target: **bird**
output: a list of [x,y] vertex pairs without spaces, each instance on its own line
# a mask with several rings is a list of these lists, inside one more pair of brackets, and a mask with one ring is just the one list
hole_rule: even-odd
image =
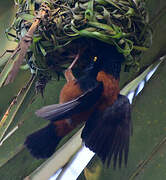
[[128,98],[120,93],[119,85],[121,66],[125,59],[123,55],[112,45],[94,40],[95,48],[93,61],[91,60],[90,64],[84,71],[82,77],[76,78],[73,74],[72,69],[74,65],[79,58],[79,54],[75,59],[68,69],[64,73],[67,82],[62,89],[60,93],[59,104],[54,104],[43,107],[35,112],[37,116],[49,121],[49,124],[45,127],[33,133],[27,137],[24,144],[35,158],[49,158],[55,151],[57,146],[63,137],[65,136],[75,128],[82,123],[85,123],[81,136],[83,143],[99,157],[103,163],[109,167],[112,159],[114,168],[119,164],[120,169],[123,161],[126,167],[128,158],[130,137],[132,133],[131,112],[131,107]]

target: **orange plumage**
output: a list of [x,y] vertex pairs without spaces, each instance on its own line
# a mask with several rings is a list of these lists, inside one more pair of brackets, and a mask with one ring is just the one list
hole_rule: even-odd
[[[113,104],[117,98],[118,95],[120,90],[119,89],[119,80],[115,79],[112,75],[107,74],[103,71],[100,71],[97,75],[97,81],[102,82],[104,86],[104,89],[102,93],[102,96],[98,102],[91,108],[84,112],[82,112],[78,114],[74,114],[70,119],[66,119],[55,122],[56,130],[57,134],[61,136],[65,136],[66,135],[80,124],[83,122],[87,121],[88,118],[95,108],[97,105],[99,110],[103,111],[109,106]],[[59,102],[60,104],[63,103],[70,101],[78,97],[83,94],[83,93],[80,88],[79,85],[73,75],[70,75],[73,73],[69,70],[68,69],[65,73],[65,74],[67,81],[67,82],[62,89],[60,93],[60,97]],[[73,78],[69,78],[72,76],[73,76]]]
[[106,110],[104,109],[111,105],[115,102],[120,91],[119,88],[119,80],[114,78],[112,75],[108,74],[103,71],[100,71],[97,76],[97,81],[102,82],[104,87],[103,94],[102,92],[102,97],[100,101],[98,109],[99,108],[101,110]]

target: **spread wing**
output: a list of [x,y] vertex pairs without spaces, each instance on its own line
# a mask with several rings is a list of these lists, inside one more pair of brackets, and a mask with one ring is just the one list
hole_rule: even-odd
[[96,86],[90,89],[80,96],[68,102],[61,104],[55,104],[43,107],[35,112],[38,117],[41,117],[48,120],[53,121],[59,120],[70,117],[71,115],[76,114],[80,112],[88,110],[89,108],[95,104],[100,97],[102,93],[103,89],[103,84],[101,83],[97,83]]
[[103,112],[95,111],[92,115],[88,120],[86,123],[81,136],[87,147],[98,155],[101,160],[109,166],[112,158],[113,160],[113,164],[114,168],[116,168],[117,160],[119,163],[119,167],[121,167],[122,161],[124,157],[125,166],[127,163],[129,147],[129,143],[131,132],[131,119],[130,104],[128,98],[125,96],[119,95],[117,100],[115,101],[113,105],[109,107]]

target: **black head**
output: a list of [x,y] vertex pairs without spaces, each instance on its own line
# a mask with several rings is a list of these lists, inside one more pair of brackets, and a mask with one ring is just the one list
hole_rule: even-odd
[[116,78],[119,78],[119,75],[121,70],[121,66],[122,62],[124,62],[125,59],[122,53],[119,53],[116,47],[112,45],[96,40],[94,40],[95,44],[95,55],[97,58],[92,64],[93,68],[97,71],[101,71],[102,70],[112,75]]
[[86,71],[90,73],[87,73],[94,77],[96,77],[98,72],[103,70],[105,72],[114,76],[116,79],[119,78],[120,73],[121,69],[121,65],[124,60],[125,60],[123,54],[119,53],[115,47],[110,45],[108,45],[108,46],[104,44],[106,46],[102,46],[101,50],[96,53],[96,55],[91,61],[90,65],[87,69]]
[[122,63],[125,59],[123,55],[124,54],[119,53],[115,46],[108,44],[105,43],[95,39],[91,40],[93,43],[91,42],[93,45],[90,50],[91,50],[92,57],[90,60],[90,65],[85,69],[84,74],[78,81],[80,85],[81,89],[82,89],[86,90],[92,86],[96,83],[96,79],[98,72],[103,70],[105,72],[112,75],[117,79],[119,78],[121,69],[121,65]]

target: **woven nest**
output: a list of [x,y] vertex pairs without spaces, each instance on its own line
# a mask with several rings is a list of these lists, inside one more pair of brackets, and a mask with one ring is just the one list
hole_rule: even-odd
[[80,53],[79,60],[75,68],[75,71],[80,72],[98,52],[96,41],[101,48],[105,44],[115,46],[119,52],[123,54],[126,60],[124,63],[125,65],[125,70],[129,71],[132,67],[137,70],[139,69],[140,56],[143,51],[147,50],[151,43],[151,32],[148,26],[147,19],[147,14],[144,7],[144,1],[142,0],[139,4],[135,4],[132,0],[40,0],[20,0],[18,6],[18,10],[14,22],[7,32],[8,37],[13,40],[18,42],[27,32],[43,6],[48,8],[47,13],[40,23],[34,34],[32,43],[26,56],[26,62],[29,66],[31,70],[36,72],[41,77],[47,79],[56,76],[60,77],[65,68],[71,63],[76,55]]

